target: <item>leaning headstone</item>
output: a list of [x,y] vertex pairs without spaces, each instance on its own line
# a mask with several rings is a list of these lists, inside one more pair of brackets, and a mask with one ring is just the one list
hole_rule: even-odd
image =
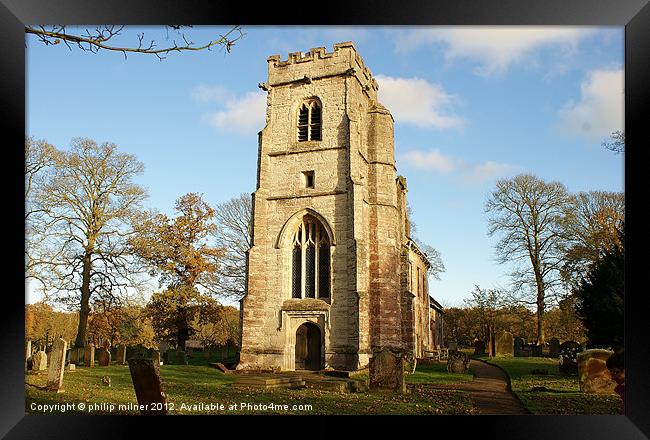
[[555,358],[559,356],[559,352],[560,344],[558,338],[553,337],[549,341],[549,357]]
[[566,341],[560,345],[558,359],[559,357],[558,365],[560,373],[571,374],[578,374],[577,359],[577,354],[582,351],[580,346],[577,342],[573,341]]
[[51,391],[62,392],[63,378],[65,363],[65,356],[67,349],[67,342],[61,338],[53,342],[53,347],[50,353],[50,364],[48,370],[48,375],[47,390]]
[[167,413],[166,402],[166,396],[164,392],[159,370],[159,363],[153,361],[153,354],[148,350],[144,350],[135,353],[128,359],[129,367],[133,384],[141,414],[161,414],[163,415]]
[[521,356],[523,355],[522,350],[525,343],[524,339],[520,337],[516,337],[514,340],[514,356]]
[[103,347],[105,348],[100,348],[98,351],[98,360],[99,366],[110,366],[111,356],[110,352],[107,348]]
[[369,365],[369,385],[371,390],[376,389],[388,389],[402,393],[406,393],[406,387],[404,371],[404,359],[400,353],[395,353],[389,349],[384,349],[374,353],[374,356],[370,358]]
[[514,344],[512,334],[506,331],[502,331],[497,333],[495,337],[495,356],[513,356],[514,350]]
[[116,363],[119,365],[125,365],[126,363],[126,345],[124,344],[120,344],[117,348],[116,359]]
[[37,371],[42,371],[47,369],[47,355],[44,351],[40,350],[42,351],[37,351],[32,357],[32,370]]
[[94,367],[95,359],[95,348],[93,344],[91,344],[86,347],[84,354],[84,365],[88,367]]
[[617,384],[612,379],[606,365],[606,361],[613,353],[613,351],[601,349],[592,349],[581,352],[577,356],[577,360],[580,390],[585,393],[608,394],[613,393]]
[[486,352],[486,346],[485,341],[480,340],[476,340],[474,346],[474,354],[477,355],[484,355]]
[[464,373],[468,370],[470,361],[469,362],[469,357],[466,353],[455,350],[450,350],[448,359],[447,364],[447,371],[451,373]]

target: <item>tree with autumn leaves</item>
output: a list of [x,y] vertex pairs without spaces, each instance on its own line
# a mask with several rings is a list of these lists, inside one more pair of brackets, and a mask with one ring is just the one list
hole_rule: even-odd
[[150,276],[160,276],[160,284],[165,290],[153,294],[146,310],[153,324],[157,337],[161,340],[175,340],[179,349],[184,349],[185,343],[197,330],[196,322],[203,324],[218,319],[220,305],[213,297],[219,293],[218,271],[220,258],[224,255],[224,250],[214,244],[217,226],[214,222],[215,210],[196,193],[188,193],[177,200],[175,205],[176,217],[171,218],[161,213],[144,213],[135,227],[137,232],[129,241],[130,248],[135,255],[151,268]]

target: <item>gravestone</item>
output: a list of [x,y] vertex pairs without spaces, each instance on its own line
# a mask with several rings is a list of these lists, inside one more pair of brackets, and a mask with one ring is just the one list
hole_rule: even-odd
[[514,350],[514,344],[512,334],[506,331],[502,331],[497,333],[495,337],[495,356],[513,356]]
[[84,356],[84,365],[88,367],[94,367],[95,359],[95,348],[93,344],[89,344],[85,349]]
[[577,354],[582,350],[580,346],[577,342],[573,341],[566,341],[560,345],[558,358],[560,359],[558,364],[560,373],[571,374],[578,374],[577,359]]
[[369,362],[369,381],[370,389],[388,389],[402,393],[406,393],[406,386],[404,372],[404,360],[401,354],[395,353],[389,349],[385,349],[374,353]]
[[119,365],[125,365],[126,363],[126,345],[124,344],[120,344],[117,348],[116,359],[116,363]]
[[553,357],[554,358],[559,356],[559,352],[560,344],[558,338],[553,337],[549,341],[549,357]]
[[163,384],[160,376],[159,363],[153,361],[153,353],[149,350],[142,350],[134,353],[128,360],[131,377],[141,414],[167,414],[166,401],[166,396],[163,389]]
[[464,373],[468,370],[470,361],[469,357],[466,353],[455,350],[450,350],[447,363],[447,371],[451,373]]
[[514,356],[521,356],[523,355],[522,350],[525,343],[524,339],[520,337],[516,337],[513,342],[514,346]]
[[53,342],[53,347],[50,353],[50,364],[48,368],[48,375],[47,390],[51,391],[62,392],[61,388],[63,384],[63,379],[65,363],[65,356],[67,349],[67,342],[61,338]]
[[404,371],[409,374],[414,374],[417,366],[417,360],[415,356],[411,353],[405,353],[403,357],[404,359]]
[[486,352],[486,346],[485,341],[479,340],[475,342],[474,347],[474,354],[477,355],[484,355]]
[[531,355],[537,357],[541,357],[543,352],[543,347],[544,346],[542,346],[535,343],[531,344]]
[[617,384],[612,379],[606,365],[606,361],[613,353],[613,351],[601,349],[592,349],[581,352],[577,356],[578,373],[579,377],[580,391],[585,393],[606,394],[613,393]]
[[105,347],[98,349],[98,360],[99,366],[108,366],[110,365],[111,357],[110,351]]
[[31,340],[29,340],[26,342],[25,353],[25,369],[26,371],[29,370],[29,367],[31,355]]
[[40,350],[42,351],[37,351],[32,357],[32,370],[35,371],[42,371],[47,369],[47,355],[44,351]]
[[67,367],[67,371],[76,371],[76,365],[72,363],[69,363]]

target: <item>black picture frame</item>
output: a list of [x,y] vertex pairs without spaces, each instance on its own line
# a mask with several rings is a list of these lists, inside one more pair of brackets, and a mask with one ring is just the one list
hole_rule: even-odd
[[[625,121],[627,154],[625,158],[626,226],[626,282],[627,292],[625,317],[626,375],[626,414],[622,416],[521,416],[465,417],[457,416],[410,420],[397,429],[405,434],[446,436],[445,430],[470,435],[522,439],[568,439],[585,438],[642,439],[650,437],[650,364],[644,291],[639,288],[640,277],[635,271],[644,241],[638,213],[646,183],[638,179],[642,162],[639,152],[644,140],[648,146],[648,137],[645,130],[650,108],[650,52],[650,7],[647,0],[451,0],[430,2],[404,1],[342,2],[330,1],[315,5],[314,12],[306,13],[302,8],[279,3],[268,6],[248,2],[186,1],[160,0],[93,2],[78,0],[0,0],[0,64],[1,116],[9,129],[3,131],[5,166],[4,170],[5,208],[5,278],[3,299],[2,340],[0,347],[0,435],[9,438],[113,438],[130,437],[134,429],[144,429],[147,436],[166,435],[171,423],[186,430],[192,435],[247,435],[251,428],[267,430],[266,435],[275,434],[267,428],[291,428],[284,418],[267,418],[261,423],[244,423],[228,420],[238,431],[229,433],[211,417],[168,417],[152,421],[148,417],[55,415],[51,416],[25,415],[23,340],[24,336],[24,297],[18,293],[25,284],[19,277],[24,241],[19,231],[24,231],[24,222],[20,214],[25,208],[20,189],[25,183],[18,164],[24,159],[25,110],[25,24],[53,23],[80,24],[118,23],[143,25],[169,23],[267,25],[306,24],[313,25],[526,25],[625,26]],[[382,429],[386,420],[372,419],[325,423],[324,433],[339,435],[352,429]],[[314,421],[310,428],[317,431],[322,421]],[[56,69],[53,65],[52,80],[56,86]]]

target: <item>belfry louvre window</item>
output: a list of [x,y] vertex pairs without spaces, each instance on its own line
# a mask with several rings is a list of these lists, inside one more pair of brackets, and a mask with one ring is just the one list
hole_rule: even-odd
[[292,298],[330,298],[330,242],[327,234],[322,224],[312,216],[306,215],[303,219],[294,236],[292,251]]
[[298,129],[298,142],[311,141],[321,141],[322,112],[320,102],[314,99],[305,102],[300,106],[298,114],[298,121],[297,125]]

